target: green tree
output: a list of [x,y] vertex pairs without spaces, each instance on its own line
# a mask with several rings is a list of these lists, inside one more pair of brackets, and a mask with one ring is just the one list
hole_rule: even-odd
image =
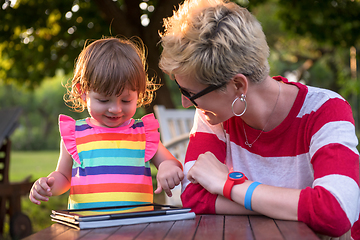
[[280,6],[278,14],[280,19],[282,19],[285,29],[297,35],[304,36],[309,36],[320,43],[327,43],[333,46],[342,47],[350,47],[359,43],[360,31],[360,20],[359,16],[360,12],[360,0],[304,0],[300,1],[294,0],[279,0],[279,4]]
[[[4,83],[0,92],[1,99],[1,107],[16,104],[24,107],[26,112],[36,113],[40,116],[27,117],[26,126],[34,126],[30,123],[41,116],[42,133],[35,129],[27,138],[38,135],[44,137],[55,130],[57,139],[56,123],[57,113],[67,113],[60,106],[64,104],[59,97],[59,103],[51,102],[46,96],[52,96],[49,84],[41,85],[43,79],[55,76],[57,69],[62,69],[66,75],[70,77],[75,60],[85,44],[86,39],[97,39],[103,36],[140,36],[148,48],[148,64],[150,76],[157,76],[165,86],[161,87],[153,104],[161,104],[167,107],[179,106],[179,95],[176,85],[166,79],[158,67],[158,60],[161,50],[158,44],[159,39],[158,31],[162,29],[162,17],[170,16],[172,11],[182,0],[71,0],[45,0],[37,1],[25,0],[9,1],[0,0],[0,83]],[[287,0],[234,0],[239,4],[247,7],[261,22],[271,50],[270,62],[273,75],[287,75],[290,71],[297,81],[303,80],[308,84],[328,88],[341,93],[349,100],[359,92],[359,82],[351,80],[350,57],[349,49],[352,45],[359,50],[359,26],[360,0],[340,0],[303,1]],[[357,111],[358,102],[355,97],[352,102],[354,111]],[[17,99],[17,92],[11,96],[11,92],[20,91],[25,96]],[[39,89],[40,93],[30,94],[28,89]],[[21,91],[8,84],[15,83],[21,86]],[[35,106],[35,103],[49,103],[49,106]],[[60,92],[65,90],[59,86]]]
[[307,0],[301,1],[297,1],[279,0],[278,18],[282,20],[282,25],[287,32],[292,35],[289,37],[308,39],[305,48],[307,53],[311,52],[311,55],[298,54],[296,57],[304,63],[299,67],[298,72],[299,77],[303,76],[304,71],[308,69],[315,64],[318,60],[324,61],[328,68],[332,73],[332,81],[327,87],[335,91],[339,92],[341,88],[341,80],[347,77],[350,79],[350,66],[349,62],[350,56],[349,48],[354,47],[359,47],[360,41],[360,20],[359,16],[360,12],[360,1],[356,0],[334,0],[312,1]]
[[[57,69],[62,69],[67,73],[72,72],[74,61],[82,49],[87,39],[97,39],[103,36],[123,36],[127,38],[138,36],[144,41],[148,51],[148,68],[150,77],[156,76],[160,79],[165,79],[158,66],[160,51],[158,43],[159,39],[158,31],[162,28],[162,18],[171,15],[174,5],[178,5],[179,0],[151,0],[147,1],[135,0],[121,0],[117,1],[109,0],[43,0],[39,1],[25,0],[12,1],[6,0],[0,0],[0,80],[6,83],[16,83],[31,88],[38,86],[44,78],[54,76]],[[164,80],[160,82],[165,85],[158,90],[156,99],[153,104],[161,104],[169,107],[173,107],[168,89]]]
[[[360,48],[360,20],[358,16],[360,15],[360,0],[332,0],[312,1],[306,0],[302,1],[288,0],[252,0],[248,6],[251,10],[261,22],[269,44],[271,49],[270,63],[273,74],[287,75],[292,76],[295,81],[303,81],[307,84],[327,88],[340,93],[352,104],[355,119],[358,123],[359,115],[359,99],[357,98],[360,88],[360,84],[357,80],[356,65],[350,68],[350,57],[356,60],[356,56],[355,50]],[[350,48],[353,53],[350,55]]]
[[20,125],[11,137],[12,141],[12,148],[15,150],[33,150],[58,149],[60,141],[59,131],[57,125],[59,114],[65,114],[77,119],[88,116],[86,112],[82,113],[76,113],[71,111],[64,103],[62,98],[66,90],[62,85],[65,80],[70,77],[58,72],[55,77],[51,79],[46,78],[35,91],[33,91],[25,87],[17,87],[13,85],[0,83],[0,97],[1,107],[5,108],[15,106],[21,106],[22,110],[20,121]]
[[[75,59],[83,47],[86,39],[96,39],[102,36],[121,35],[126,37],[137,36],[141,37],[148,48],[148,63],[150,76],[158,76],[164,85],[158,92],[154,104],[163,104],[169,107],[173,106],[164,76],[157,66],[160,52],[158,31],[162,29],[162,19],[171,15],[172,10],[182,1],[178,0],[79,0],[44,0],[35,2],[30,0],[19,0],[15,1],[1,0],[0,14],[0,79],[5,82],[15,82],[32,87],[37,86],[45,76],[54,76],[56,69],[64,69],[66,73],[71,72]],[[360,12],[360,0],[324,0],[320,1],[308,0],[301,1],[293,0],[235,0],[238,4],[245,5],[256,12],[256,8],[267,3],[273,4],[276,8],[277,20],[286,31],[287,37],[275,38],[269,38],[269,44],[273,46],[281,44],[287,46],[299,43],[299,37],[308,39],[306,45],[300,46],[306,48],[310,45],[315,46],[316,50],[312,51],[312,56],[296,53],[297,59],[302,60],[305,65],[300,66],[300,74],[324,55],[333,53],[335,48],[347,48],[359,45],[360,25],[360,20],[358,16]],[[267,24],[267,29],[274,29],[274,27]],[[263,16],[255,14],[259,19]],[[337,69],[332,68],[337,75]],[[327,64],[338,65],[331,62]]]

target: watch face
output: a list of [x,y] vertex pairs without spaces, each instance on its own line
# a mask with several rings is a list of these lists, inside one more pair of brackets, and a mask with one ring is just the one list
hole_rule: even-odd
[[235,179],[241,179],[244,175],[240,172],[231,172],[229,175],[230,178]]

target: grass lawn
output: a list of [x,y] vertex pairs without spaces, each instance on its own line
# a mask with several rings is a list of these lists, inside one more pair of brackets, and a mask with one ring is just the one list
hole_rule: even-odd
[[9,178],[11,182],[21,181],[26,177],[30,175],[32,176],[31,178],[33,181],[41,177],[45,177],[50,173],[55,170],[58,161],[59,151],[55,150],[56,151],[21,151],[19,152],[15,151],[11,152],[10,159],[10,169]]

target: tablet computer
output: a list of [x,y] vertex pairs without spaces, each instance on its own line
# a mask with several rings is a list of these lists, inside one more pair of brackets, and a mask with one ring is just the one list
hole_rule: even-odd
[[62,210],[52,210],[51,219],[56,222],[62,223],[80,229],[102,227],[124,225],[153,222],[190,219],[195,217],[195,213],[190,212],[191,208],[185,208],[168,205],[149,203],[150,204],[129,205],[82,209]]

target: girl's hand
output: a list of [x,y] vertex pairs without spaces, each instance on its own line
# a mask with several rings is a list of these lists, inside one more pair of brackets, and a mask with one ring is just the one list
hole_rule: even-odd
[[161,193],[162,190],[164,190],[166,194],[170,197],[172,196],[171,189],[180,184],[184,177],[184,174],[182,170],[179,165],[179,162],[176,160],[164,160],[159,166],[157,176],[157,189],[153,192],[156,194]]
[[40,200],[43,201],[48,201],[49,199],[52,195],[51,189],[54,184],[55,180],[55,178],[53,177],[44,177],[39,179],[33,184],[33,185],[31,190],[29,196],[30,201],[38,205],[42,204],[41,203]]
[[227,177],[229,171],[227,166],[219,161],[214,154],[210,152],[205,153],[200,155],[188,172],[187,177],[189,181],[195,184],[199,184],[212,194],[216,194],[221,195],[223,194],[223,188],[226,181]]

